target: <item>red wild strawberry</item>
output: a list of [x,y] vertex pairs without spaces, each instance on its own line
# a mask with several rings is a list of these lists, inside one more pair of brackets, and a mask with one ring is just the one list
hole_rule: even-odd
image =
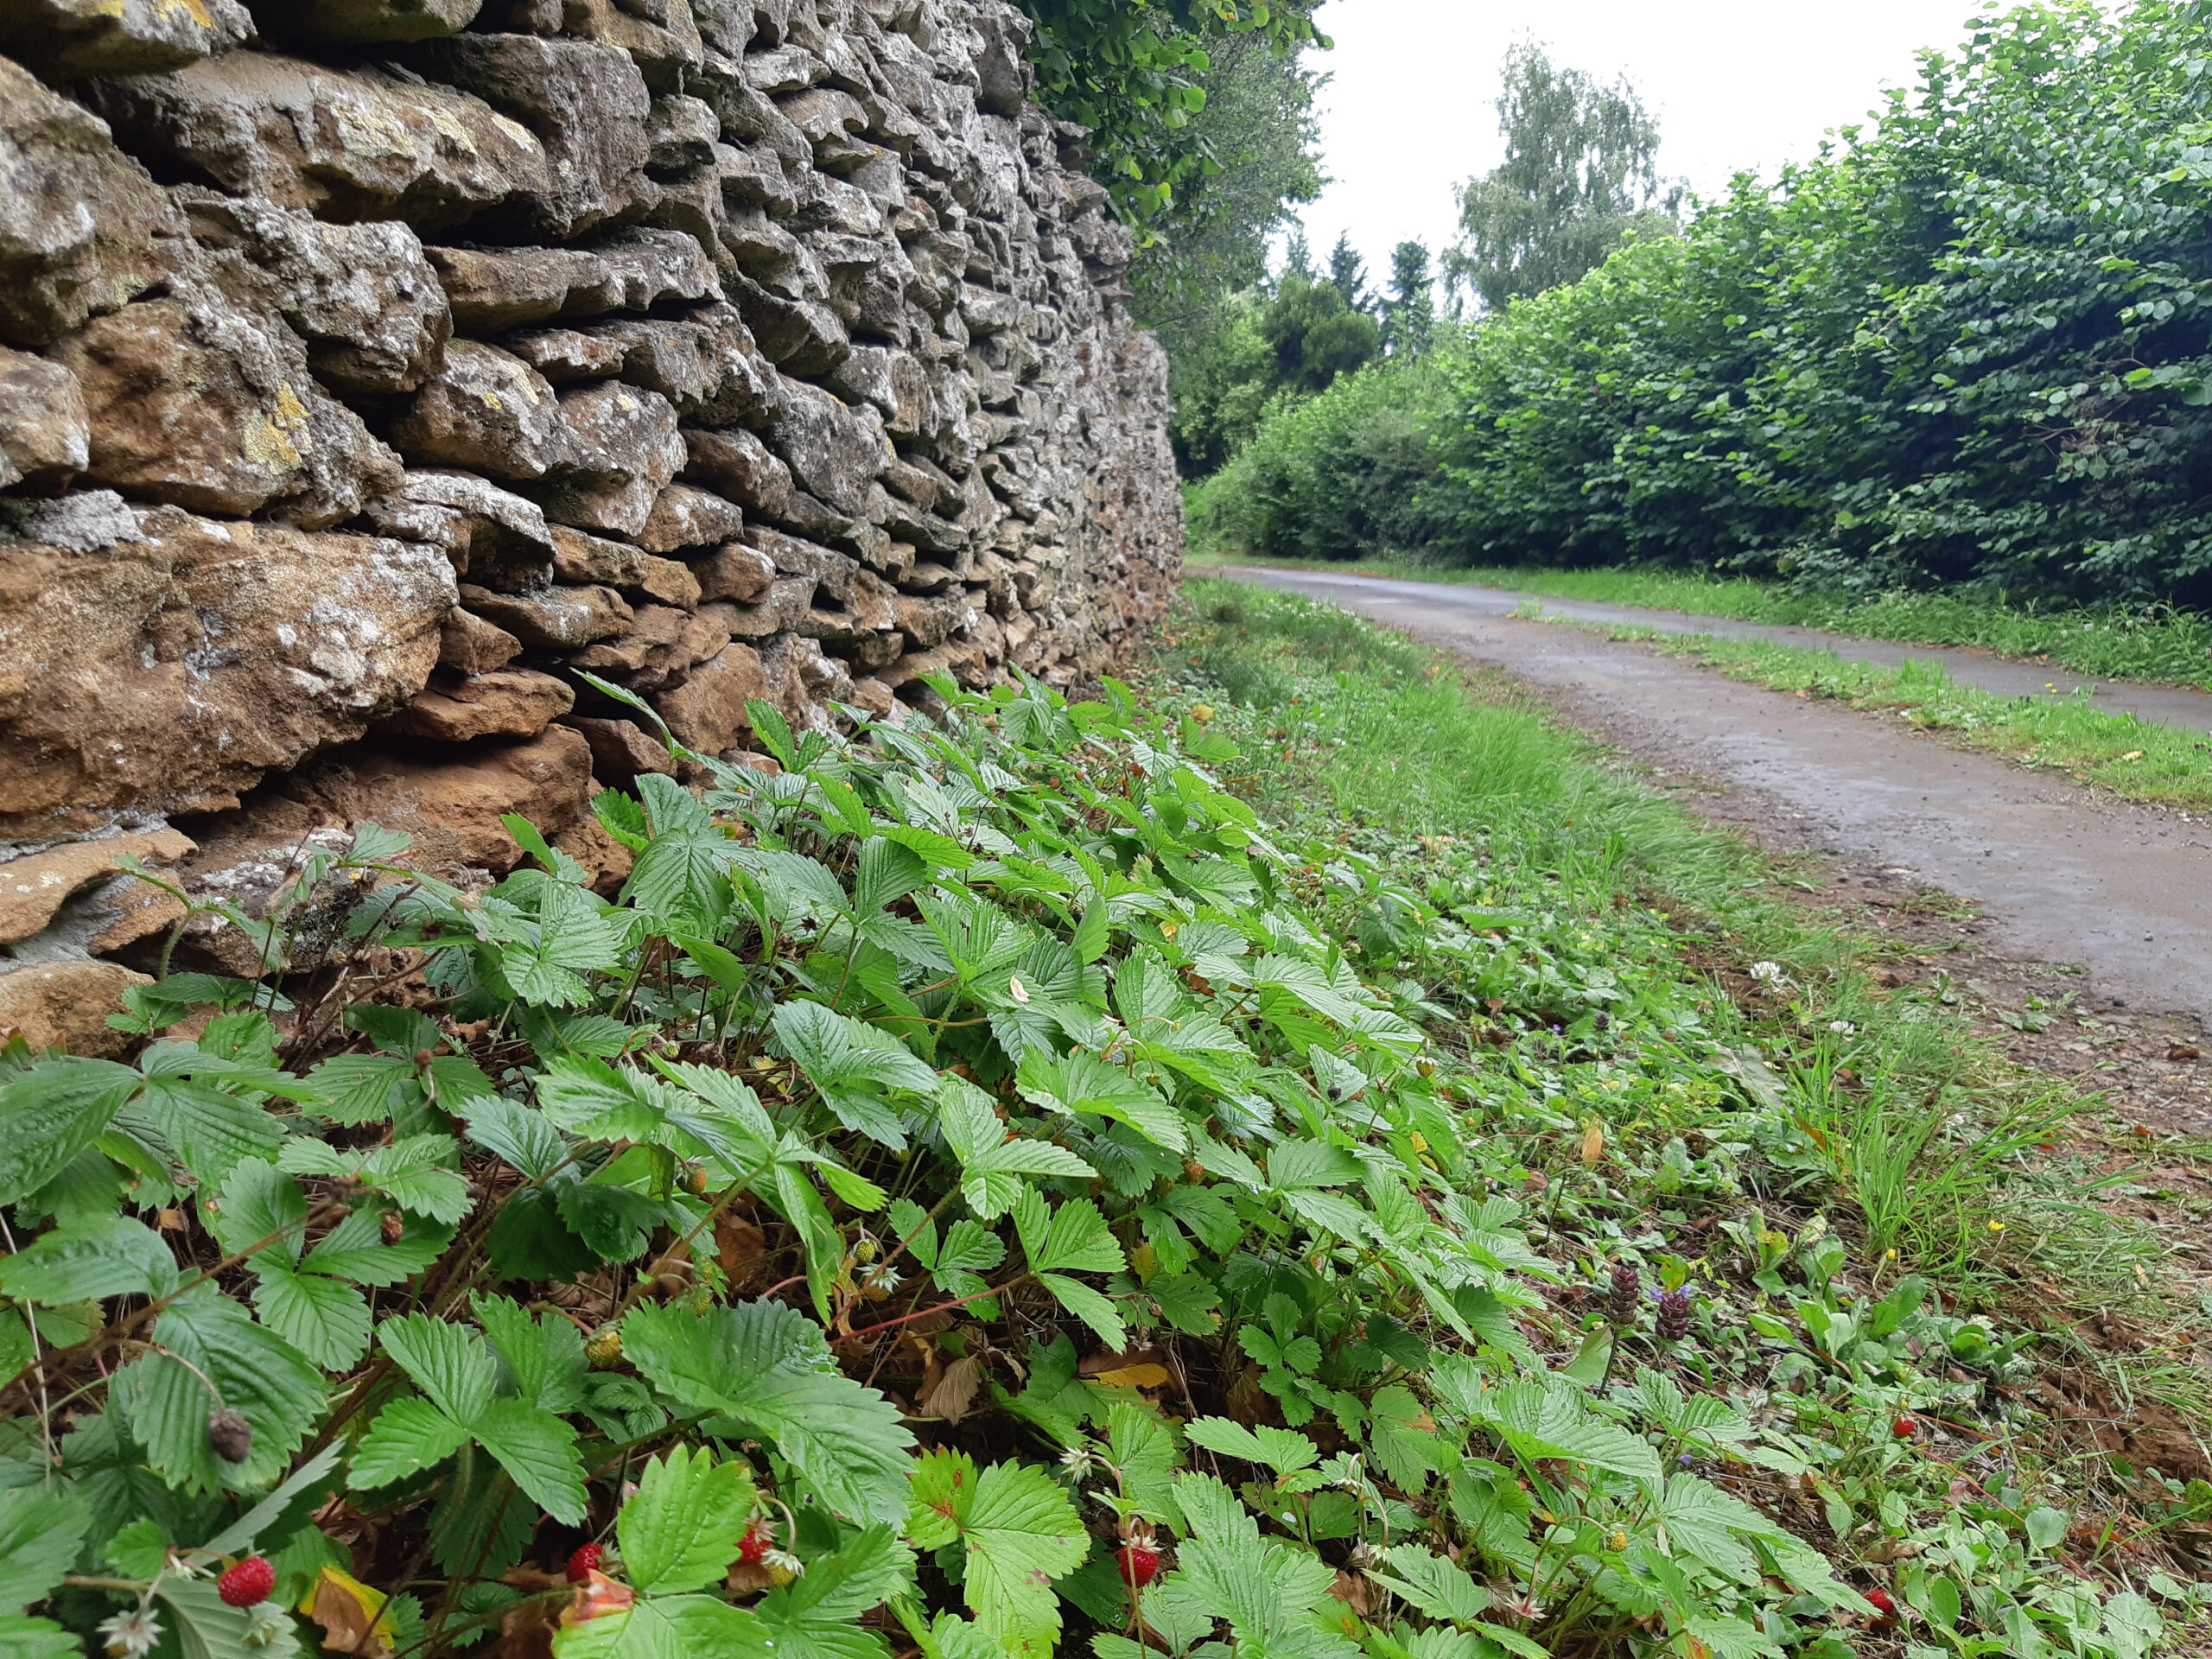
[[1884,1588],[1875,1587],[1864,1592],[1866,1599],[1877,1609],[1879,1618],[1870,1625],[1870,1629],[1885,1629],[1895,1625],[1898,1621],[1897,1609],[1892,1596]]
[[1910,1413],[1900,1414],[1894,1419],[1891,1426],[1893,1437],[1901,1440],[1915,1439],[1918,1429],[1917,1419]]
[[219,1578],[217,1589],[222,1601],[232,1607],[244,1609],[259,1605],[270,1596],[276,1584],[273,1566],[266,1557],[256,1555],[246,1558],[227,1569]]
[[1148,1539],[1135,1539],[1122,1545],[1116,1553],[1121,1575],[1134,1591],[1141,1591],[1155,1578],[1160,1569],[1160,1559],[1157,1549]]
[[605,1556],[604,1546],[596,1542],[588,1542],[575,1549],[569,1556],[566,1565],[565,1574],[567,1580],[574,1585],[585,1582],[590,1573],[601,1567]]
[[738,1560],[746,1566],[757,1567],[774,1546],[773,1533],[766,1522],[757,1519],[750,1523],[740,1543]]

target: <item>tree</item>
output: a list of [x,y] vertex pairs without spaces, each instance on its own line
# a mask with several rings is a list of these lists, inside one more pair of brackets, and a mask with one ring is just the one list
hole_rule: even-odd
[[1268,51],[1294,55],[1307,45],[1327,46],[1309,17],[1315,0],[1020,0],[1037,27],[1027,56],[1036,71],[1038,99],[1057,115],[1090,128],[1096,178],[1110,191],[1121,217],[1142,229],[1164,219],[1202,180],[1222,173],[1230,164],[1199,118],[1207,105],[1214,52],[1241,40],[1255,40]]
[[1209,48],[1210,67],[1200,78],[1206,96],[1204,107],[1191,118],[1185,134],[1219,160],[1219,169],[1189,178],[1171,206],[1151,221],[1131,276],[1138,318],[1159,332],[1173,358],[1212,331],[1225,296],[1259,286],[1266,278],[1269,242],[1291,220],[1294,207],[1315,199],[1326,181],[1318,156],[1319,133],[1313,107],[1320,79],[1304,51],[1278,52],[1260,35],[1231,35]]
[[1330,256],[1328,280],[1353,311],[1370,312],[1375,307],[1374,296],[1368,291],[1364,261],[1353,246],[1348,232],[1341,233]]
[[1625,77],[1604,86],[1583,71],[1554,66],[1541,45],[1523,40],[1509,51],[1497,106],[1507,149],[1503,164],[1459,189],[1461,242],[1446,256],[1450,277],[1472,289],[1486,309],[1500,311],[1513,299],[1572,283],[1600,263],[1630,235],[1669,234],[1676,226],[1683,189],[1656,172],[1658,125]]
[[1434,278],[1429,249],[1419,239],[1401,242],[1393,249],[1389,294],[1380,307],[1382,349],[1391,357],[1409,360],[1418,359],[1430,347],[1435,327]]
[[1287,271],[1274,297],[1258,317],[1260,334],[1275,351],[1277,385],[1300,392],[1316,393],[1326,389],[1339,375],[1358,368],[1376,356],[1380,347],[1380,329],[1374,318],[1351,307],[1333,282]]

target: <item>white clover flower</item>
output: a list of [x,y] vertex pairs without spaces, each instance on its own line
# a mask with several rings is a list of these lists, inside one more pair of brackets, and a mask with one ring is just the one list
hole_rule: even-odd
[[1754,980],[1770,987],[1777,988],[1789,983],[1788,976],[1780,963],[1771,961],[1759,961],[1751,964],[1749,973]]
[[1852,1022],[1840,1019],[1829,1022],[1827,1028],[1833,1033],[1847,1036],[1857,1034],[1857,1027]]

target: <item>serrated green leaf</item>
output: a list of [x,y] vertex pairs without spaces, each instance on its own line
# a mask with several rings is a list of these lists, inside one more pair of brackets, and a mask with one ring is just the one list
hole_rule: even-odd
[[628,1612],[607,1615],[559,1630],[552,1644],[556,1659],[775,1659],[767,1630],[752,1612],[708,1595],[679,1595],[641,1602]]
[[1073,1571],[1089,1554],[1089,1539],[1066,1492],[1039,1467],[1011,1463],[996,1464],[978,1472],[972,1459],[961,1452],[933,1452],[922,1458],[914,1469],[909,1535],[926,1548],[958,1541],[965,1552],[965,1598],[977,1624],[1010,1653],[1047,1652],[1057,1636],[1061,1618],[1050,1581]]
[[54,1305],[97,1300],[121,1295],[164,1295],[175,1287],[179,1274],[169,1248],[155,1231],[136,1220],[111,1216],[56,1229],[43,1235],[14,1255],[0,1257],[0,1295],[14,1300]]
[[92,1519],[83,1501],[73,1495],[16,1486],[0,1490],[0,1610],[19,1614],[27,1605],[43,1599],[72,1568]]
[[70,1057],[39,1062],[0,1081],[0,1204],[12,1204],[45,1184],[94,1140],[141,1080],[136,1070],[110,1061]]
[[777,1303],[753,1302],[695,1313],[675,1307],[641,1306],[629,1314],[622,1327],[626,1354],[649,1382],[696,1412],[723,1414],[758,1429],[837,1512],[858,1522],[898,1520],[905,1515],[908,1450],[914,1443],[895,1409],[877,1392],[837,1373],[819,1329],[797,1310]]
[[251,1295],[264,1324],[296,1347],[311,1362],[327,1370],[343,1371],[353,1365],[368,1350],[372,1320],[367,1303],[359,1292],[334,1279],[271,1264],[262,1269]]
[[757,1503],[751,1471],[737,1461],[717,1464],[703,1446],[690,1452],[680,1446],[649,1462],[639,1476],[637,1490],[624,1504],[616,1522],[624,1563],[631,1583],[646,1595],[662,1595],[702,1588],[720,1580],[736,1555]]
[[572,1525],[582,1521],[588,1504],[575,1431],[567,1421],[520,1398],[495,1399],[467,1424],[470,1435],[490,1452],[524,1492],[553,1518]]
[[403,1396],[386,1404],[355,1449],[351,1465],[351,1483],[357,1489],[372,1490],[416,1476],[448,1458],[470,1438],[468,1430],[427,1400]]

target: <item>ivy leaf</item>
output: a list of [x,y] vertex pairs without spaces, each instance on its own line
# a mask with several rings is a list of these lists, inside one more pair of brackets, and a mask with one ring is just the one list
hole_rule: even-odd
[[737,1554],[757,1501],[751,1471],[740,1461],[716,1464],[704,1446],[690,1452],[679,1446],[646,1464],[634,1494],[625,1503],[616,1520],[623,1560],[631,1582],[645,1595],[661,1595],[702,1588],[719,1580]]
[[628,1315],[621,1327],[626,1355],[649,1382],[694,1411],[727,1415],[759,1430],[839,1514],[861,1522],[897,1520],[905,1515],[907,1454],[914,1441],[896,1409],[877,1392],[838,1373],[819,1328],[796,1308],[760,1300],[694,1313],[676,1306],[639,1306]]

